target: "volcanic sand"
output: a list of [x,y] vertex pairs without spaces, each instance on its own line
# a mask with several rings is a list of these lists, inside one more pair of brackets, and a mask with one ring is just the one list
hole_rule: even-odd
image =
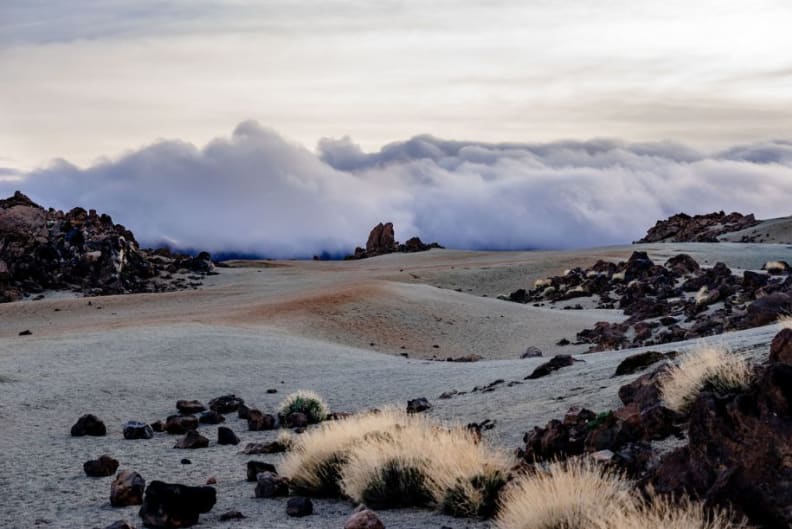
[[[617,388],[634,377],[611,378],[617,363],[636,350],[579,355],[583,361],[540,380],[522,379],[547,358],[518,359],[525,346],[538,345],[548,357],[559,352],[580,353],[583,347],[553,345],[562,337],[573,339],[576,332],[598,321],[623,318],[614,311],[558,310],[509,303],[494,298],[573,266],[590,266],[597,259],[625,259],[636,248],[659,260],[683,251],[703,262],[723,261],[737,270],[759,268],[766,260],[792,259],[792,250],[783,245],[703,244],[669,244],[559,252],[465,252],[446,250],[345,262],[233,262],[197,290],[172,293],[84,298],[51,298],[0,305],[0,491],[0,527],[102,527],[122,517],[140,526],[136,508],[111,509],[108,499],[111,478],[85,478],[81,463],[107,452],[146,478],[200,485],[210,477],[217,478],[218,505],[201,519],[201,527],[341,527],[355,506],[343,501],[316,500],[316,517],[288,519],[283,500],[253,500],[253,484],[245,482],[245,464],[250,458],[278,462],[278,456],[244,456],[238,448],[216,445],[216,426],[200,427],[213,442],[209,448],[190,451],[172,449],[176,437],[159,434],[149,441],[125,441],[119,427],[126,420],[154,421],[175,412],[176,399],[208,399],[234,392],[266,412],[274,412],[281,397],[301,387],[321,392],[334,410],[354,412],[425,396],[435,405],[429,413],[439,419],[464,423],[494,418],[497,427],[487,434],[493,444],[512,452],[526,430],[561,416],[570,406],[581,405],[600,412],[617,407]],[[489,523],[454,519],[423,510],[382,511],[387,528],[489,527]],[[723,335],[709,340],[758,357],[764,356],[777,325]],[[108,424],[108,437],[72,439],[67,432],[76,419],[84,413],[95,413]],[[232,413],[226,422],[246,443],[274,439],[276,432],[250,432]],[[228,509],[241,510],[248,518],[239,522],[221,523],[217,517]],[[464,364],[429,360],[478,354],[487,360]],[[437,396],[451,389],[467,393],[442,401]],[[502,379],[493,392],[470,391]],[[658,349],[686,349],[697,344],[685,342]],[[178,464],[184,456],[192,460],[191,466]],[[28,328],[32,336],[17,335]]]

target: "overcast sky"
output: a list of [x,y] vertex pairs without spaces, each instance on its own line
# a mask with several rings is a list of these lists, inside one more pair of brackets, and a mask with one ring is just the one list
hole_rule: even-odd
[[59,156],[81,165],[165,138],[204,143],[251,118],[312,149],[320,138],[350,136],[365,149],[374,150],[388,142],[422,134],[490,142],[606,137],[631,141],[672,140],[700,147],[724,147],[730,144],[792,136],[792,7],[786,0],[566,0],[422,1],[230,0],[2,0],[0,12],[0,167],[31,169]]
[[563,0],[420,1],[226,0],[1,0],[0,5],[0,194],[22,189],[44,205],[65,208],[79,205],[107,212],[134,230],[143,243],[259,253],[284,257],[350,251],[377,221],[393,220],[402,241],[413,234],[459,248],[549,248],[630,242],[658,219],[680,211],[742,210],[763,217],[792,214],[792,7],[787,0]]

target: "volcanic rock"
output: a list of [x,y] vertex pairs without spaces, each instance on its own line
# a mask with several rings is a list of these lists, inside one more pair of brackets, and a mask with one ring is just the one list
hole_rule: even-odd
[[257,483],[254,493],[256,498],[268,498],[284,496],[288,496],[289,490],[289,484],[288,479],[268,471],[257,473],[256,479]]
[[421,397],[414,399],[408,401],[407,406],[407,413],[409,414],[420,413],[429,410],[432,406],[426,398]]
[[212,399],[209,403],[209,408],[214,411],[222,414],[231,413],[237,411],[240,406],[244,404],[244,399],[237,397],[233,394],[229,394]]
[[85,474],[90,477],[105,477],[114,475],[120,463],[115,459],[108,455],[103,455],[98,458],[99,459],[86,461],[83,466]]
[[184,449],[195,449],[208,447],[209,443],[209,439],[200,434],[195,429],[187,432],[183,438],[177,441],[173,448]]
[[231,429],[227,427],[222,426],[218,428],[218,445],[235,445],[239,444],[240,440],[236,434]]
[[344,525],[344,529],[385,529],[384,524],[374,512],[368,509],[363,509],[352,514],[347,520]]
[[525,377],[526,380],[531,379],[537,379],[548,375],[554,371],[558,370],[564,367],[570,366],[574,364],[575,360],[571,355],[557,355],[549,361],[540,365],[529,375]]
[[305,497],[293,497],[288,500],[286,512],[290,517],[304,517],[313,514],[313,505],[310,499]]
[[216,490],[210,486],[193,487],[180,484],[172,484],[153,480],[146,490],[145,498],[139,512],[145,526],[158,529],[165,529],[189,527],[198,523],[199,515],[210,511],[216,503]]
[[167,433],[173,435],[183,434],[189,431],[197,429],[199,424],[197,418],[191,415],[173,415],[166,418],[166,422],[164,428]]
[[205,405],[199,401],[195,400],[178,400],[176,404],[177,410],[182,414],[189,415],[199,413],[205,411],[206,409]]
[[129,440],[140,439],[151,439],[153,436],[153,431],[152,427],[142,422],[134,421],[128,421],[123,426],[123,434],[124,438]]
[[125,470],[118,473],[111,485],[110,502],[113,507],[123,507],[133,505],[140,505],[143,501],[143,497],[145,486],[145,481],[139,473]]
[[247,464],[247,481],[253,482],[257,480],[257,474],[264,472],[269,472],[274,474],[278,474],[277,473],[275,466],[269,463],[258,461],[249,461]]
[[87,414],[80,417],[76,423],[71,427],[71,436],[106,436],[106,427],[104,423],[94,415],[90,414]]

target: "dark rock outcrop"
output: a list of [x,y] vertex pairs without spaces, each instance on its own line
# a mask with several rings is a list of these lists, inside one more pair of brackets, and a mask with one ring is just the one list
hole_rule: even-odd
[[346,257],[346,259],[360,259],[399,252],[404,253],[408,253],[425,251],[434,248],[443,248],[437,242],[428,244],[422,242],[420,238],[416,237],[409,238],[404,244],[398,243],[395,238],[395,230],[391,222],[377,224],[370,232],[365,249],[360,247],[356,248],[354,254]]
[[408,414],[421,413],[428,410],[432,407],[428,400],[428,399],[422,397],[414,399],[408,401],[406,410]]
[[570,355],[557,355],[550,360],[538,366],[532,373],[525,377],[526,380],[531,379],[537,379],[549,375],[549,374],[562,368],[570,366],[574,364],[576,360]]
[[775,361],[760,367],[756,378],[749,388],[725,394],[706,391],[700,393],[691,408],[688,429],[688,444],[665,456],[648,481],[657,492],[671,494],[688,493],[703,499],[710,505],[728,505],[747,516],[753,524],[770,529],[788,528],[792,523],[792,451],[792,364]]
[[231,429],[227,427],[222,426],[218,428],[218,445],[235,445],[239,444],[240,440],[236,434]]
[[722,211],[709,214],[692,216],[682,213],[672,216],[665,220],[658,221],[638,243],[669,242],[717,242],[720,235],[749,228],[759,224],[753,214],[745,215],[735,212],[728,214]]
[[0,201],[0,302],[14,301],[31,294],[38,294],[48,289],[78,291],[90,295],[120,294],[134,292],[154,292],[174,290],[195,286],[183,277],[176,278],[171,274],[182,269],[194,273],[210,273],[214,267],[207,253],[200,259],[201,269],[196,271],[192,257],[140,249],[134,235],[122,225],[114,224],[110,216],[77,207],[65,213],[51,209],[46,210],[21,193],[17,191],[12,197]]
[[146,490],[144,500],[139,512],[145,527],[159,529],[171,529],[189,527],[198,523],[200,514],[208,513],[214,506],[216,502],[216,490],[210,486],[193,487],[180,484],[172,484],[153,480]]
[[223,414],[232,413],[238,411],[239,407],[244,405],[244,399],[231,394],[228,395],[224,395],[210,400],[209,405],[210,410]]

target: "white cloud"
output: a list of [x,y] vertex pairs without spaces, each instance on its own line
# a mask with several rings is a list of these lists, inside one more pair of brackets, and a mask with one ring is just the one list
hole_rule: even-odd
[[623,243],[639,238],[656,220],[678,212],[701,213],[717,210],[752,212],[763,218],[789,214],[792,192],[792,158],[788,142],[771,142],[737,147],[710,154],[672,143],[634,144],[610,140],[529,144],[462,142],[420,136],[365,153],[351,139],[321,140],[318,155],[249,120],[239,125],[230,138],[215,139],[202,148],[180,141],[163,141],[83,169],[62,161],[28,174],[20,182],[0,182],[0,193],[9,194],[17,187],[44,205],[65,209],[78,205],[107,212],[130,228],[145,245],[170,240],[183,247],[223,251],[251,252],[274,257],[307,257],[325,251],[339,255],[364,242],[370,227],[379,221],[392,220],[402,241],[413,235],[456,248],[493,249],[562,248]]

